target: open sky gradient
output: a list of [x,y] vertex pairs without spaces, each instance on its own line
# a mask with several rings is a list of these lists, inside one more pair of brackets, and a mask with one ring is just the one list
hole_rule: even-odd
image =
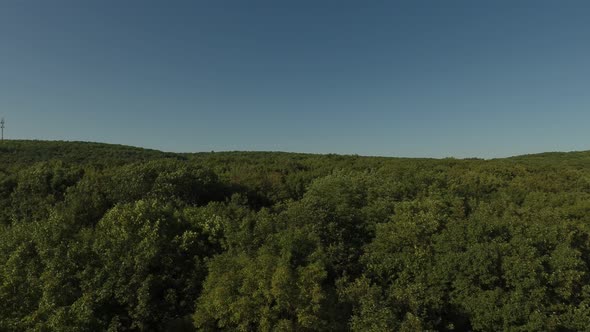
[[0,2],[0,114],[7,118],[7,138],[101,141],[183,152],[234,150],[262,150],[395,156],[462,157],[499,157],[526,153],[590,149],[590,1],[434,1],[323,1],[313,0],[281,1],[155,1],[5,0]]

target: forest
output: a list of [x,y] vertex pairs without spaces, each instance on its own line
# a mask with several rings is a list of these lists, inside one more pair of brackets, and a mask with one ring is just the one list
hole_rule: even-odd
[[499,159],[422,159],[264,152],[167,153],[125,146],[94,143],[7,140],[0,143],[0,331],[472,331],[581,331],[590,327],[590,152],[548,153]]

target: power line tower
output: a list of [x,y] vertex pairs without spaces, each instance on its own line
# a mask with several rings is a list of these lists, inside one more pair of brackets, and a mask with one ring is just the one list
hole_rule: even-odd
[[5,123],[5,119],[3,118],[2,117],[0,121],[1,137],[2,142],[4,139],[3,132],[4,134]]

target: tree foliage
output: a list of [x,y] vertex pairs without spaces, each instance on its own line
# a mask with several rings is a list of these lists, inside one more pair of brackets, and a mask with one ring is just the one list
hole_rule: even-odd
[[579,331],[590,325],[590,153],[545,154],[493,160],[407,159],[253,152],[170,154],[128,147],[85,143],[6,141],[0,145],[0,331],[257,331],[421,331],[425,330],[524,331]]

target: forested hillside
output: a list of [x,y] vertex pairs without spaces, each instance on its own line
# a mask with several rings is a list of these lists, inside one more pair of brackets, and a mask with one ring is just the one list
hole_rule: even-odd
[[418,159],[252,152],[177,154],[107,144],[29,141],[5,141],[0,143],[0,331],[433,331],[580,331],[590,327],[590,152],[542,154],[495,160]]

